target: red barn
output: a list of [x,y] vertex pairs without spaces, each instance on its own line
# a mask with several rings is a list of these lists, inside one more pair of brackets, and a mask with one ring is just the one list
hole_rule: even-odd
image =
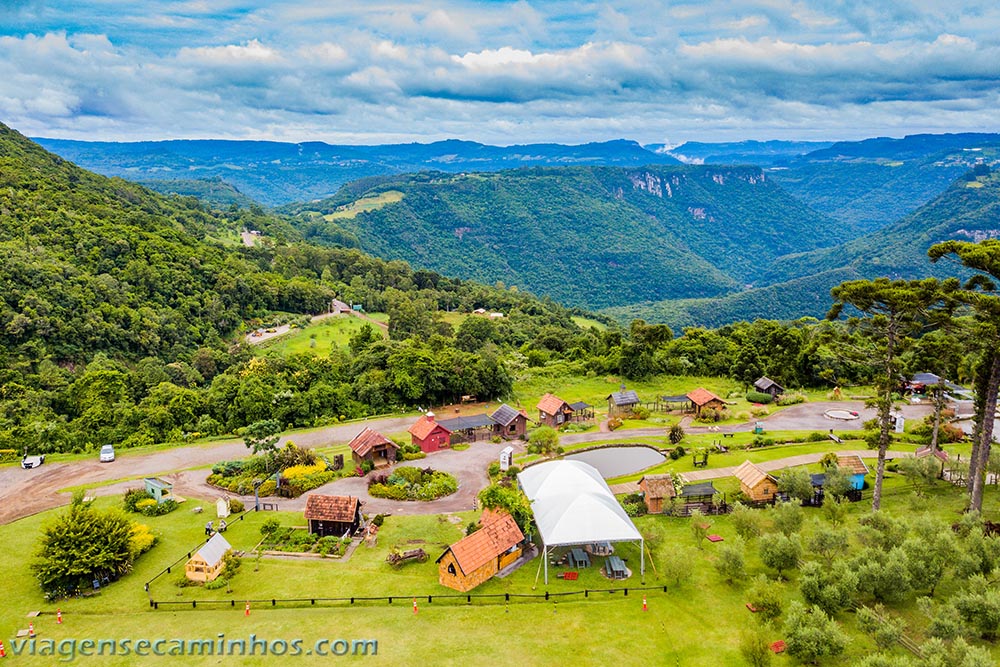
[[421,451],[429,453],[450,447],[451,431],[435,421],[433,412],[428,412],[424,417],[420,419],[407,430],[411,435],[412,443],[420,447]]

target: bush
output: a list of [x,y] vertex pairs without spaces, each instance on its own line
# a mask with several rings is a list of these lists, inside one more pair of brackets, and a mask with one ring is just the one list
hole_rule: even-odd
[[765,406],[759,406],[755,405],[750,407],[750,412],[752,416],[757,417],[765,416],[770,414],[769,409]]
[[265,537],[270,536],[276,533],[280,527],[280,524],[278,520],[274,518],[269,518],[264,521],[260,527],[260,534]]
[[499,461],[494,461],[489,464],[487,472],[489,477],[492,478],[497,477],[501,473],[501,469]]
[[244,503],[240,500],[232,497],[229,501],[229,511],[234,514],[242,513],[245,509]]
[[385,515],[381,514],[377,514],[370,522],[377,527],[381,527],[383,524],[385,519]]
[[[671,444],[678,446],[685,436],[684,430],[679,423],[671,425],[668,434],[668,438]],[[681,455],[683,457],[683,451]]]
[[0,463],[13,462],[19,460],[18,452],[13,449],[0,449]]
[[288,468],[282,471],[282,476],[290,482],[319,473],[326,472],[326,464],[322,460],[311,465],[299,465]]
[[268,479],[260,485],[258,491],[258,495],[262,497],[273,495],[275,493],[277,486],[276,482],[272,479]]
[[678,460],[686,455],[686,451],[684,447],[678,446],[669,451],[669,458],[672,460]]
[[631,412],[631,418],[642,420],[648,419],[650,415],[650,410],[642,406],[635,406]]
[[817,442],[824,441],[828,439],[828,435],[821,432],[811,432],[806,439],[807,442]]
[[141,499],[137,501],[134,505],[134,510],[141,513],[145,513],[146,508],[157,505],[157,501],[152,497],[148,497],[147,493],[147,497]]
[[153,547],[159,539],[150,531],[148,526],[144,524],[133,523],[130,544],[130,550],[133,560]]
[[696,421],[704,423],[714,423],[719,421],[722,417],[722,412],[713,408],[703,408],[698,416],[695,420]]
[[137,505],[140,501],[147,500],[155,501],[150,494],[145,491],[145,489],[135,488],[125,491],[123,498],[123,503],[126,510],[132,512],[138,512]]
[[621,427],[623,423],[619,417],[613,417],[608,420],[607,424],[610,431],[613,431]]
[[746,400],[752,403],[769,404],[773,401],[773,397],[769,394],[755,391],[751,391],[746,394]]
[[[159,516],[167,514],[173,511],[179,506],[177,502],[171,499],[167,499],[159,503],[156,502],[154,498],[137,502],[137,508],[142,515],[149,516]],[[147,502],[152,504],[146,504]]]
[[785,394],[781,396],[775,401],[777,405],[782,406],[792,405],[802,403],[806,401],[806,397],[802,394],[794,393],[792,394]]

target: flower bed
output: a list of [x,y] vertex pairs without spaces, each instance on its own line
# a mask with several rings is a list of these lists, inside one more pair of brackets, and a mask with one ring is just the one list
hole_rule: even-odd
[[273,479],[266,479],[259,488],[258,495],[264,497],[276,494],[285,497],[297,497],[306,492],[322,486],[351,472],[345,469],[338,471],[330,470],[326,460],[317,456],[311,451],[293,446],[287,446],[272,457],[264,456],[253,456],[246,459],[220,462],[214,466],[207,480],[208,483],[239,495],[249,495],[253,493],[254,480],[273,476],[276,466],[280,471],[280,485]]
[[351,542],[350,538],[344,539],[333,536],[321,537],[304,529],[299,528],[283,527],[265,536],[258,548],[262,551],[293,553],[310,553],[332,557],[342,557]]
[[375,497],[397,500],[410,500],[431,501],[455,493],[458,488],[458,481],[453,475],[429,468],[399,467],[392,472],[373,475],[369,480],[368,493]]

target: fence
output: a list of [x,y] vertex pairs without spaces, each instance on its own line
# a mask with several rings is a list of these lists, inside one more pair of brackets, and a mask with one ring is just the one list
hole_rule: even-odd
[[198,600],[183,601],[150,599],[150,605],[153,609],[190,607],[191,609],[224,607],[241,608],[246,604],[276,607],[280,604],[289,607],[316,606],[363,605],[383,602],[389,604],[396,602],[407,604],[413,601],[426,601],[429,605],[436,602],[447,604],[472,604],[474,600],[483,600],[486,604],[533,603],[553,602],[563,600],[589,600],[602,594],[613,595],[621,593],[623,597],[628,597],[630,593],[642,593],[644,597],[651,593],[667,593],[667,585],[598,589],[588,589],[560,592],[473,594],[469,593],[342,597],[332,598],[276,598],[254,599]]

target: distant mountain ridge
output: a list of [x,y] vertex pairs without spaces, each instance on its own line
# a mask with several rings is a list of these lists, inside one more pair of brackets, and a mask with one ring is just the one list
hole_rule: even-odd
[[331,196],[345,183],[366,177],[432,170],[456,173],[466,171],[495,171],[526,166],[678,164],[672,156],[647,151],[635,141],[619,140],[570,146],[550,143],[498,147],[468,141],[450,140],[426,144],[403,144],[368,146],[333,145],[320,142],[285,143],[268,141],[180,140],[119,143],[37,138],[36,142],[47,149],[83,167],[108,176],[117,176],[138,181],[222,178],[242,193],[268,206],[274,206]]

